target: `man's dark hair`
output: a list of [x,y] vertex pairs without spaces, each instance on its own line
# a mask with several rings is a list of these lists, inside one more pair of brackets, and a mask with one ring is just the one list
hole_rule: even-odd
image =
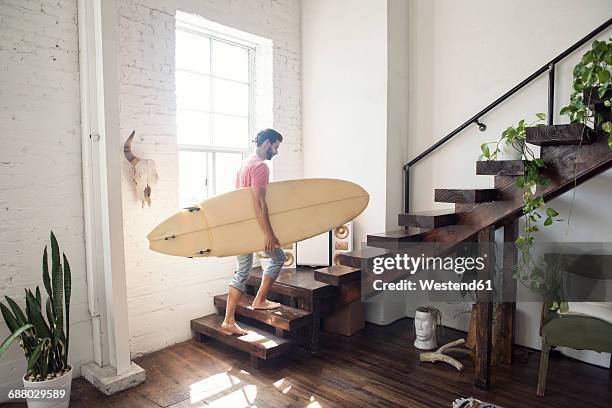
[[265,140],[269,140],[271,145],[277,141],[282,142],[283,138],[281,134],[273,129],[268,128],[259,132],[254,140],[259,148],[263,144]]

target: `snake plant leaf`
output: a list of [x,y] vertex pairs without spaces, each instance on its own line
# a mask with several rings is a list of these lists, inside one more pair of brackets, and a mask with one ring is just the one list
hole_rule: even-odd
[[20,335],[26,331],[34,327],[33,326],[32,324],[27,324],[20,327],[15,331],[13,331],[11,335],[6,339],[3,342],[0,346],[0,359],[6,351],[10,346]]
[[49,328],[46,323],[41,313],[40,308],[31,292],[28,292],[26,299],[26,307],[29,312],[31,318],[30,322],[34,325],[34,327],[37,337],[42,338],[50,337],[51,333]]
[[8,296],[5,296],[6,301],[11,309],[14,316],[18,324],[22,326],[28,323],[24,314],[21,309],[13,299]]
[[17,322],[16,318],[15,317],[9,309],[2,303],[0,303],[0,310],[3,317],[7,325],[7,326],[11,332],[14,332],[20,328],[20,326]]
[[53,314],[52,306],[50,298],[47,298],[46,306],[47,320],[48,320],[50,325],[50,328],[53,332],[55,325],[55,318]]
[[48,338],[44,338],[42,342],[40,342],[28,360],[27,369],[28,374],[31,370],[32,370],[33,366],[37,363],[45,346],[47,342]]
[[35,296],[38,303],[38,304],[42,306],[41,293],[39,288],[37,285],[35,292]]
[[[64,292],[65,314],[65,337],[66,349],[69,350],[70,319],[70,310],[71,288],[71,271],[69,263],[65,253],[63,253],[64,279]],[[65,363],[67,366],[67,352],[66,354],[65,359]]]
[[51,232],[52,258],[52,276],[53,298],[52,305],[54,314],[56,319],[55,322],[56,328],[63,330],[63,274],[62,267],[59,256],[59,246],[53,232]]
[[52,298],[52,292],[49,272],[48,263],[48,259],[47,246],[45,245],[42,262],[43,264],[43,282],[46,290],[49,297]]

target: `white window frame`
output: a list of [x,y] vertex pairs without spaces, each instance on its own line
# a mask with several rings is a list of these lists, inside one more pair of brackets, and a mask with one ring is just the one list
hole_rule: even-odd
[[[209,128],[212,145],[177,144],[178,151],[193,152],[204,152],[206,161],[204,186],[205,198],[213,196],[217,193],[216,179],[216,153],[240,153],[243,160],[252,152],[251,136],[254,126],[254,100],[255,78],[254,74],[256,45],[250,41],[195,25],[188,22],[177,20],[176,29],[208,38],[210,45],[210,52],[209,61],[211,70],[210,74],[204,74],[186,69],[176,68],[176,72],[183,72],[210,77],[210,111],[200,111],[210,115]],[[220,79],[237,83],[248,85],[249,90],[248,132],[244,148],[239,148],[215,145],[215,136],[212,132],[212,115],[238,116],[214,111],[213,100],[213,90],[212,83],[213,79]],[[212,41],[219,41],[248,50],[249,60],[249,73],[248,82],[239,81],[212,74],[212,68],[214,60]],[[181,186],[179,184],[179,196]]]

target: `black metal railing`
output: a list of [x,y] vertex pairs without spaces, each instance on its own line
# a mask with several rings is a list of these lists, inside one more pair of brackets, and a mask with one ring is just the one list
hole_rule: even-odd
[[548,93],[548,112],[547,120],[549,125],[552,125],[554,105],[555,65],[562,60],[612,25],[612,17],[562,53],[536,71],[524,80],[455,129],[409,162],[404,165],[404,209],[407,214],[409,212],[410,192],[410,168],[472,124],[478,125],[481,131],[486,130],[486,125],[480,122],[480,118],[500,104],[547,71],[549,76]]

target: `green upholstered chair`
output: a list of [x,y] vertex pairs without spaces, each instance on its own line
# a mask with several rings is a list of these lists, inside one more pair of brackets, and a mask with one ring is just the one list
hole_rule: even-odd
[[[581,350],[591,350],[599,352],[612,352],[612,324],[598,318],[588,316],[565,314],[560,314],[550,310],[550,302],[545,300],[542,310],[542,318],[541,327],[542,345],[537,392],[538,396],[544,396],[550,348],[554,346],[561,346]],[[606,255],[563,255],[564,270],[570,274],[598,280],[612,280],[612,256]]]

